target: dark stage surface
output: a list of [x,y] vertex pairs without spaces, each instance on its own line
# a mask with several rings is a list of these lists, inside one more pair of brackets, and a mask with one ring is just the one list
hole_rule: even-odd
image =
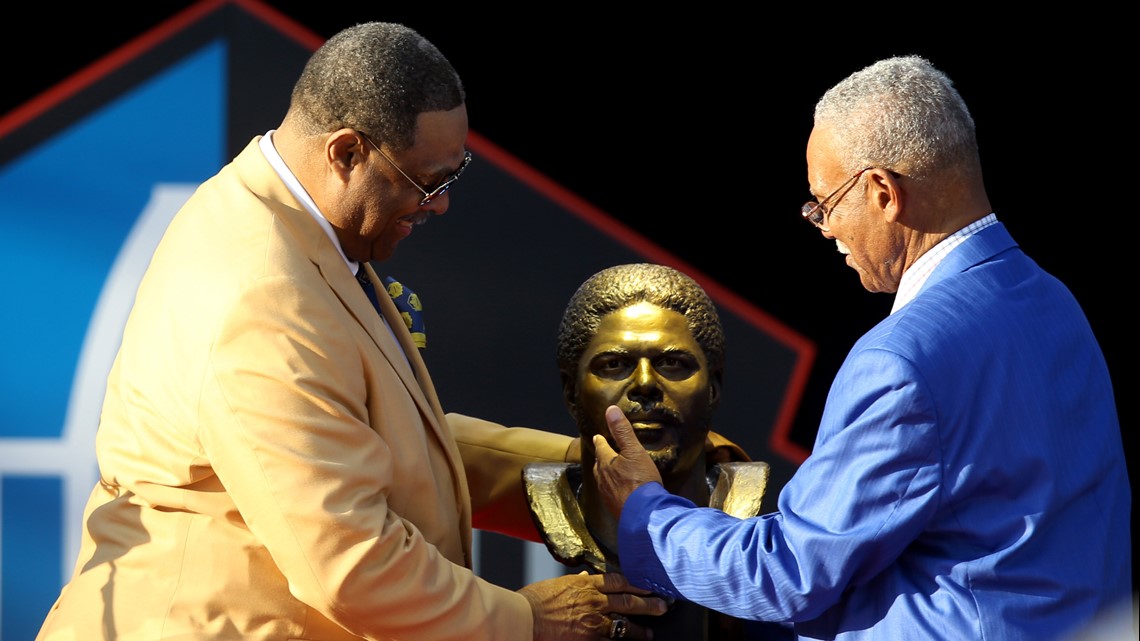
[[[1132,142],[1123,138],[1136,109],[1116,96],[1131,76],[1123,73],[1122,17],[1042,17],[1034,30],[991,23],[940,26],[935,36],[929,24],[897,22],[901,17],[842,14],[757,23],[714,9],[617,18],[546,6],[541,19],[486,4],[451,13],[439,4],[392,10],[387,3],[268,3],[323,38],[359,21],[402,21],[427,36],[449,57],[465,81],[472,129],[815,342],[819,352],[792,434],[809,449],[830,380],[852,342],[890,310],[891,296],[866,293],[834,247],[800,219],[797,209],[808,196],[804,153],[814,102],[830,84],[883,56],[922,53],[954,79],[975,116],[991,201],[997,214],[1028,254],[1068,284],[1089,316],[1112,370],[1126,449],[1133,447],[1137,403],[1123,382],[1134,379],[1135,323],[1125,323],[1122,298],[1138,290],[1129,275],[1135,163],[1120,163]],[[15,67],[0,98],[2,116],[192,3],[182,1],[113,8],[92,4],[54,16],[47,23],[8,23],[0,49]],[[179,144],[177,122],[166,140],[138,140],[139,148]]]

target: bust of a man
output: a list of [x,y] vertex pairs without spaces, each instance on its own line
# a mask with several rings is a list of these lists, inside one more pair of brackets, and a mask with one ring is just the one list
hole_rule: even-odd
[[[628,264],[603,269],[584,282],[569,300],[559,327],[557,357],[565,402],[580,431],[581,464],[545,463],[528,465],[523,474],[533,517],[549,550],[560,562],[600,572],[621,571],[617,551],[617,524],[599,495],[592,475],[595,459],[592,436],[599,433],[612,441],[603,414],[608,405],[618,405],[630,420],[637,435],[658,466],[666,489],[702,505],[717,507],[742,518],[758,514],[768,475],[768,465],[750,461],[741,449],[711,430],[712,414],[720,399],[724,367],[724,333],[716,308],[700,285],[677,269],[655,264]],[[659,641],[733,638],[742,629],[738,622],[689,603],[680,603],[658,620],[646,621]]]

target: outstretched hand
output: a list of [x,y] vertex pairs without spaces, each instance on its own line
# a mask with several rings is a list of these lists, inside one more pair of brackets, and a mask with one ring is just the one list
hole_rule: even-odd
[[606,410],[605,417],[611,433],[618,448],[616,452],[601,435],[593,435],[593,442],[596,460],[594,470],[594,479],[608,509],[618,519],[625,502],[633,491],[648,482],[663,483],[660,472],[648,453],[637,438],[629,421],[618,407],[610,405]]
[[[609,639],[624,639],[630,641],[652,640],[652,629],[626,618],[630,615],[646,615],[659,616],[668,610],[664,599],[652,595],[649,591],[635,587],[622,574],[612,573],[594,575],[584,572],[574,575],[565,575],[533,583],[518,590],[530,603],[534,618],[534,641],[593,641]],[[614,621],[621,621],[621,636],[611,636],[611,631],[617,630]]]

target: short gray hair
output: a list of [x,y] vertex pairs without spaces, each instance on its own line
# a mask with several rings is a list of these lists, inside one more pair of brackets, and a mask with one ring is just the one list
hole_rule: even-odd
[[843,156],[840,160],[845,169],[851,172],[870,166],[889,169],[919,180],[949,170],[980,171],[974,122],[965,103],[949,78],[924,58],[912,55],[883,59],[850,75],[825,93],[816,104],[814,118],[816,126],[826,125],[837,137]]

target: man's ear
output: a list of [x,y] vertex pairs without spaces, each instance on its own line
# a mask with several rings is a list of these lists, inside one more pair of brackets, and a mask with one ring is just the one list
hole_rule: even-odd
[[560,378],[562,386],[563,399],[566,407],[573,418],[577,421],[579,414],[577,385],[575,375],[560,370]]
[[364,162],[366,142],[361,134],[352,128],[343,128],[330,133],[327,137],[324,144],[325,160],[329,167],[346,183],[352,171]]
[[710,373],[709,398],[709,404],[712,409],[719,404],[721,389],[723,382],[723,369],[718,369]]
[[870,187],[874,192],[873,196],[875,204],[883,213],[886,220],[893,223],[899,220],[904,204],[905,192],[902,187],[899,177],[890,171],[883,169],[875,169],[870,172]]

